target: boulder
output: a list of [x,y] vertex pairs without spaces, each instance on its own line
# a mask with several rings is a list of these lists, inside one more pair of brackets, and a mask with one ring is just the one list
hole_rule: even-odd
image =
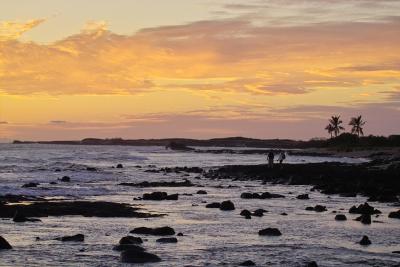
[[120,239],[119,244],[139,244],[143,243],[143,240],[139,237],[129,236],[125,236]]
[[346,221],[347,219],[347,217],[343,214],[338,214],[335,216],[335,220],[340,221]]
[[166,200],[178,200],[178,194],[173,194],[169,195],[165,192],[154,192],[150,193],[147,193],[143,194],[142,200],[153,200],[157,201]]
[[359,242],[360,245],[364,245],[364,246],[372,244],[371,243],[371,242],[368,237],[369,236],[363,236],[361,240]]
[[77,235],[69,236],[65,236],[57,238],[55,239],[57,240],[65,242],[71,242],[69,241],[76,242],[83,242],[84,240],[84,235],[82,234],[75,234]]
[[116,168],[123,168],[123,165],[121,164],[117,164]]
[[295,198],[302,200],[308,200],[309,198],[309,194],[302,194],[300,195],[299,195]]
[[356,206],[352,206],[349,210],[349,213],[362,214],[367,214],[371,215],[375,214],[379,214],[382,212],[378,210],[371,206],[366,202],[367,203],[361,204],[357,207]]
[[114,245],[113,250],[117,251],[132,250],[141,251],[145,251],[145,249],[144,248],[134,244],[120,244],[115,246]]
[[267,228],[260,230],[258,233],[259,235],[264,236],[280,236],[283,234],[278,230],[280,229],[274,228]]
[[8,242],[6,239],[1,236],[0,237],[0,250],[5,249],[12,249],[12,247]]
[[165,227],[151,228],[145,227],[141,227],[135,228],[129,232],[135,234],[152,235],[161,236],[170,235],[174,235],[175,233],[174,229],[170,227],[166,226]]
[[263,216],[265,212],[267,212],[266,210],[262,209],[259,209],[255,210],[252,214],[252,215],[257,217],[261,217]]
[[359,221],[364,224],[371,224],[371,215],[369,214],[362,214],[362,215],[356,218],[356,219],[354,220]]
[[64,176],[59,180],[62,182],[70,182],[71,180],[72,179],[68,176]]
[[242,210],[240,214],[241,216],[248,217],[250,216],[251,218],[251,212],[249,210],[245,209],[246,210]]
[[239,264],[241,266],[255,266],[255,263],[253,262],[254,261],[249,260],[245,261]]
[[235,210],[235,207],[233,203],[229,200],[221,202],[220,206],[220,210],[226,211]]
[[156,242],[163,243],[176,243],[178,242],[177,238],[173,237],[169,237],[171,238],[160,238],[156,240]]
[[388,216],[389,218],[393,218],[400,219],[400,210],[397,211],[391,212],[390,212]]
[[327,211],[327,210],[326,206],[318,205],[314,206],[316,207],[306,207],[306,210],[310,211],[321,212]]
[[155,262],[159,262],[162,260],[157,255],[150,253],[142,251],[139,251],[135,249],[128,249],[121,252],[121,262],[126,263],[142,263]]
[[207,208],[220,208],[221,204],[217,202],[212,202],[214,203],[207,204],[206,207]]

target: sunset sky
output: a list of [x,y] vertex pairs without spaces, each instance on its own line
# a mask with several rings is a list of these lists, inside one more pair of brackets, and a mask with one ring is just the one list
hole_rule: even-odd
[[90,137],[154,138],[167,137],[207,138],[233,136],[305,139],[330,136],[324,130],[330,115],[341,115],[346,127],[350,117],[362,114],[366,121],[364,133],[384,135],[400,134],[400,0],[249,0],[243,1],[205,0],[0,0],[0,140],[74,140]]

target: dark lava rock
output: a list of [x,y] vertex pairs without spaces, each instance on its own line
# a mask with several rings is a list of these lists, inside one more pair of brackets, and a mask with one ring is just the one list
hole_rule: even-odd
[[249,260],[248,260],[246,261],[245,261],[241,263],[240,262],[240,266],[255,266],[255,263],[253,261]]
[[326,206],[318,205],[314,206],[316,207],[306,207],[306,210],[310,211],[321,212],[327,211]]
[[141,218],[156,217],[161,215],[156,215],[147,213],[137,212],[138,208],[133,208],[130,204],[109,202],[99,201],[95,202],[87,201],[67,201],[55,202],[46,201],[42,202],[35,202],[31,204],[23,204],[5,205],[0,203],[0,218],[13,218],[16,211],[21,212],[24,216],[31,217],[63,216],[68,216],[79,215],[87,217],[136,217]]
[[199,192],[198,190],[196,194],[203,194],[204,195],[208,193],[204,190],[199,190]]
[[135,249],[129,249],[121,252],[121,262],[128,263],[141,263],[156,262],[160,262],[161,260],[157,255],[150,253],[142,251],[139,251]]
[[31,182],[29,183],[25,183],[27,184],[22,185],[22,188],[31,188],[36,187],[40,184],[39,183]]
[[307,263],[306,267],[318,267],[318,264],[314,261],[310,261],[312,262]]
[[217,202],[212,202],[214,203],[207,204],[206,207],[207,208],[220,208],[221,204]]
[[391,212],[390,212],[388,216],[389,218],[393,218],[400,219],[400,210],[397,211]]
[[150,182],[146,181],[138,183],[121,183],[118,185],[137,187],[187,187],[194,186],[194,184],[192,184],[190,180],[185,179],[184,181],[180,182],[173,181],[171,182],[162,181],[158,182]]
[[52,185],[54,185],[58,183],[54,181],[53,181],[49,183]]
[[349,213],[362,214],[368,214],[370,215],[375,214],[379,214],[382,212],[377,209],[376,209],[368,204],[369,203],[363,203],[365,204],[360,204],[357,208],[356,206],[352,206],[349,210]]
[[160,238],[156,240],[156,242],[163,243],[176,243],[178,242],[177,238],[173,237],[169,237],[171,238]]
[[62,182],[70,182],[71,180],[69,176],[64,176],[59,180]]
[[83,242],[84,240],[84,235],[82,234],[75,234],[77,235],[69,236],[65,236],[54,239],[57,240],[65,242],[73,241],[74,242]]
[[302,194],[300,195],[299,195],[295,198],[302,200],[308,200],[309,198],[309,194]]
[[176,235],[178,236],[184,236],[183,233],[182,234],[181,232]]
[[394,251],[391,253],[400,254],[400,251]]
[[129,232],[132,233],[137,234],[152,235],[161,236],[170,235],[174,235],[175,233],[174,229],[170,227],[166,226],[166,227],[153,228],[143,227],[134,228],[134,229]]
[[117,251],[132,250],[141,251],[139,252],[144,251],[146,250],[144,248],[134,244],[120,244],[118,245],[113,247],[113,250]]
[[288,214],[284,212],[279,215],[287,216]]
[[143,194],[142,200],[153,200],[157,201],[166,200],[178,200],[178,194],[173,194],[169,195],[165,192],[154,192],[150,193],[147,193]]
[[241,198],[246,199],[265,199],[280,198],[284,198],[285,196],[278,194],[271,193],[267,192],[261,193],[255,193],[245,192],[241,194]]
[[251,216],[251,212],[249,210],[245,209],[246,210],[242,210],[240,214],[242,216],[246,217]]
[[335,216],[335,220],[340,221],[346,221],[347,219],[347,217],[343,214],[338,214]]
[[235,210],[235,207],[233,203],[229,200],[221,202],[220,206],[220,210],[226,211]]
[[0,237],[0,250],[5,249],[12,249],[12,247],[8,242],[6,239],[1,236]]
[[127,236],[120,238],[119,244],[139,244],[143,243],[143,240],[139,237]]
[[96,171],[98,170],[94,167],[87,167],[86,170],[89,171]]
[[252,214],[252,215],[257,217],[261,217],[263,216],[265,212],[267,212],[266,210],[262,209],[259,209],[255,210]]
[[123,168],[123,165],[121,164],[117,164],[116,168]]
[[30,218],[25,217],[24,215],[17,211],[16,211],[14,215],[13,220],[15,222],[38,222],[42,221],[40,219]]
[[356,218],[356,219],[354,220],[359,221],[364,224],[371,224],[371,215],[369,214],[362,214],[362,215]]
[[283,234],[278,230],[280,229],[274,228],[266,228],[261,230],[258,233],[259,235],[264,236],[264,235],[269,236],[279,236]]
[[360,245],[370,245],[371,243],[371,242],[368,237],[369,236],[363,236],[361,240],[359,242]]

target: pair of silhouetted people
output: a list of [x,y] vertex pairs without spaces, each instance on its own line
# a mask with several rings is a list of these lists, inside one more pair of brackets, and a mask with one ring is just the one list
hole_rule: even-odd
[[[273,151],[272,150],[268,153],[267,157],[268,161],[268,164],[269,168],[273,168],[274,162],[274,158],[275,156]],[[286,157],[286,155],[284,151],[281,151],[278,158],[279,163],[281,166]]]

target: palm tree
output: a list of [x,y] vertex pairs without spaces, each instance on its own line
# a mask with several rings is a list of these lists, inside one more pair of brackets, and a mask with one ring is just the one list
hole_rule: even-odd
[[333,135],[333,128],[331,124],[328,124],[325,128],[325,130],[327,130],[331,137],[332,139]]
[[352,127],[351,132],[353,134],[357,134],[357,136],[360,136],[361,133],[362,137],[364,135],[362,126],[367,122],[363,121],[361,114],[359,116],[351,118],[350,123],[349,121],[349,125],[353,126]]
[[334,134],[336,138],[339,134],[341,130],[345,130],[345,128],[341,126],[342,122],[342,120],[340,120],[340,116],[339,115],[333,116],[329,119],[329,122],[328,127],[327,125],[325,129],[328,130],[332,137],[332,131]]

